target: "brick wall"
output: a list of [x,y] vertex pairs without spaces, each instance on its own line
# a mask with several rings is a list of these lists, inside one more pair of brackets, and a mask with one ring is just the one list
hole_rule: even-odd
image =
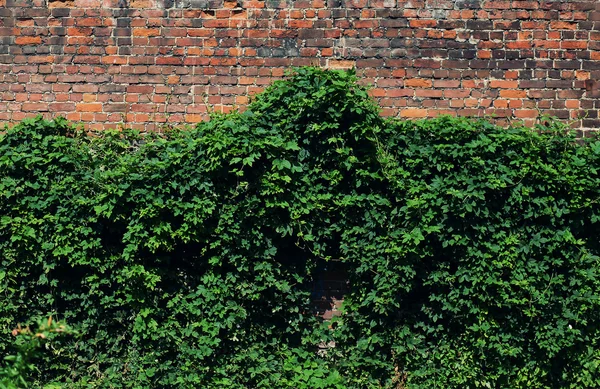
[[576,127],[584,129],[600,128],[600,0],[281,0],[0,0],[0,123],[12,122],[41,113],[50,116],[59,114],[94,128],[113,127],[120,122],[149,131],[162,123],[193,123],[205,119],[208,109],[225,110],[246,105],[249,96],[282,75],[289,66],[314,65],[335,68],[356,66],[360,78],[373,86],[371,94],[379,100],[384,114],[415,118],[447,113],[468,116],[492,116],[503,123],[510,119],[522,119],[531,124],[540,113],[573,120]]

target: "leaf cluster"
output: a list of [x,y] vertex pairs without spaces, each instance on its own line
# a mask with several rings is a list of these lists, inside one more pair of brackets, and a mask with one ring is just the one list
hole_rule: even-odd
[[[16,354],[5,356],[3,365],[0,365],[0,389],[12,389],[29,388],[28,377],[30,373],[36,370],[36,364],[39,364],[42,354],[41,348],[44,346],[56,353],[58,349],[51,343],[64,335],[73,334],[73,330],[64,324],[54,321],[51,316],[49,319],[38,321],[36,330],[32,331],[29,326],[23,328],[20,325],[11,332],[15,338]],[[43,389],[51,389],[60,388],[60,384],[54,383],[45,385]]]

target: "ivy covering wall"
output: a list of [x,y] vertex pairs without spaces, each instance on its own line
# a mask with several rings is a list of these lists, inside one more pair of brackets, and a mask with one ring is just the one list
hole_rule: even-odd
[[[14,351],[11,328],[50,314],[76,329],[78,334],[48,348],[31,380],[35,388],[54,381],[66,388],[580,388],[600,386],[600,245],[598,237],[600,210],[600,140],[575,140],[562,125],[551,121],[534,129],[518,126],[503,129],[484,121],[445,117],[417,122],[385,120],[352,73],[302,68],[256,97],[245,112],[217,115],[191,129],[142,134],[122,129],[88,135],[63,120],[28,119],[0,135],[0,356]],[[342,315],[327,323],[313,314],[310,293],[316,270],[332,260],[343,261],[350,278]]]

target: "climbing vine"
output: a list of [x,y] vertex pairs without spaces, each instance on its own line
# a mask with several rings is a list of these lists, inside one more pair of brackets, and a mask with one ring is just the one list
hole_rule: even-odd
[[[82,335],[66,339],[30,377],[37,386],[56,381],[69,388],[466,388],[599,387],[600,341],[600,295],[598,226],[600,190],[600,142],[595,139],[578,141],[558,122],[532,129],[516,125],[506,130],[481,120],[446,117],[413,122],[381,119],[378,109],[352,72],[300,68],[256,97],[245,112],[217,115],[192,129],[150,135],[119,129],[89,135],[63,120],[27,119],[0,135],[0,355],[14,352],[11,330],[33,317],[58,317]],[[350,290],[345,299],[343,315],[325,323],[315,315],[310,291],[318,269],[331,261],[341,261],[348,268]],[[334,343],[335,347],[324,350],[319,345]]]

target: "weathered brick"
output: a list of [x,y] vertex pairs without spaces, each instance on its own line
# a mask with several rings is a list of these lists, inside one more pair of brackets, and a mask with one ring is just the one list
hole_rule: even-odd
[[575,22],[561,21],[552,21],[550,24],[550,29],[555,30],[576,30],[577,28],[577,23]]
[[111,104],[107,104],[103,105],[103,111],[106,112],[127,112],[128,107],[128,103],[115,103]]
[[467,29],[476,30],[489,30],[493,29],[493,22],[490,20],[470,20],[466,22],[466,27]]
[[405,87],[422,88],[431,88],[432,86],[432,80],[428,79],[409,79],[404,82]]

